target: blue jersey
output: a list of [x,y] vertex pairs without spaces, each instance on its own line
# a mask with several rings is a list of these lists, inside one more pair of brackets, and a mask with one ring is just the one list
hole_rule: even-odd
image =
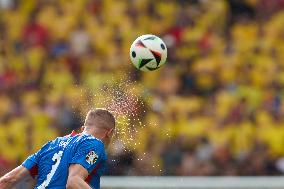
[[107,157],[104,146],[103,142],[99,140],[91,135],[83,134],[80,135],[60,137],[54,140],[47,143],[36,153],[32,155],[25,160],[22,165],[27,168],[30,172],[32,176],[37,175],[37,183],[35,189],[61,189],[66,188],[66,183],[67,183],[69,164],[80,164],[89,172],[89,176],[86,180],[92,188],[96,189],[100,189],[100,177],[104,170],[105,170]]

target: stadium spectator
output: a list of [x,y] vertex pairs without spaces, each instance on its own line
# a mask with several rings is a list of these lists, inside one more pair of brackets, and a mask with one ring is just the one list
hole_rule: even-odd
[[[119,122],[117,135],[113,145],[110,163],[111,167],[108,174],[122,175],[283,175],[284,135],[283,75],[284,71],[284,25],[283,0],[266,1],[262,0],[224,0],[212,1],[190,0],[160,1],[162,0],[120,1],[82,0],[80,1],[41,1],[37,2],[31,1],[4,3],[5,8],[1,11],[0,26],[0,135],[4,137],[0,145],[0,174],[24,159],[28,154],[37,150],[42,144],[58,135],[63,135],[81,126],[84,109],[95,106],[109,106],[117,111]],[[129,59],[129,47],[134,38],[145,33],[153,33],[162,37],[168,46],[168,63],[158,71],[148,73],[141,73],[132,66]],[[126,138],[124,133],[130,133],[132,137]]]

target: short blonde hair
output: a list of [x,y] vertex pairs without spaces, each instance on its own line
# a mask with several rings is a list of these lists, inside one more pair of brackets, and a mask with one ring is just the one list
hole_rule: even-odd
[[108,128],[110,129],[115,127],[115,119],[112,113],[105,109],[99,108],[95,108],[97,109],[91,110],[89,111],[86,116],[84,125],[87,126],[92,126],[104,128]]

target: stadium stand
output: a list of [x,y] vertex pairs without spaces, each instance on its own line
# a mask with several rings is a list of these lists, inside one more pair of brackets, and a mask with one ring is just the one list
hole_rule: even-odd
[[[9,3],[1,3],[0,22],[0,176],[18,164],[47,141],[57,136],[64,135],[80,127],[88,108],[105,104],[107,98],[119,99],[129,95],[139,99],[126,98],[134,107],[130,112],[136,113],[121,121],[119,125],[129,131],[127,135],[121,131],[110,150],[110,166],[109,175],[177,175],[181,176],[196,175],[281,175],[284,171],[284,105],[283,101],[284,69],[284,0],[267,1],[263,0],[163,0],[120,0],[28,0],[10,0]],[[132,66],[129,59],[129,46],[136,37],[146,33],[150,33],[161,36],[166,42],[169,52],[167,65],[155,72],[141,73]],[[117,83],[127,77],[128,91],[120,91],[120,95],[106,93],[108,87],[117,90]],[[129,134],[133,140],[129,140]]]

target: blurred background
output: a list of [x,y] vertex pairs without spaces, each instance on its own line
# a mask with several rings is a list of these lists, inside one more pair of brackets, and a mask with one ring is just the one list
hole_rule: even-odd
[[[119,0],[0,0],[0,176],[21,163],[30,154],[36,151],[47,141],[65,135],[78,128],[83,124],[85,115],[89,108],[101,106],[111,107],[118,114],[118,132],[109,151],[109,166],[108,175],[174,175],[178,176],[247,175],[280,175],[284,173],[284,40],[284,0]],[[129,58],[129,49],[132,42],[139,36],[148,33],[154,34],[163,38],[168,48],[168,61],[164,67],[154,72],[143,73],[135,69]]]

